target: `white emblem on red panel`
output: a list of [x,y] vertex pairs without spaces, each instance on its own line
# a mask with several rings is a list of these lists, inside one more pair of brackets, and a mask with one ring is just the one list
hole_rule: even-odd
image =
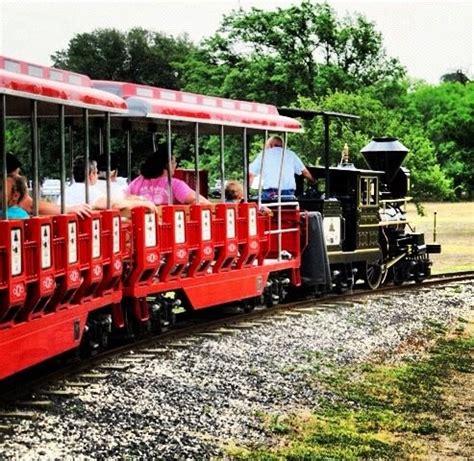
[[212,247],[210,246],[206,246],[205,248],[204,246],[203,253],[204,255],[208,256],[212,254]]
[[93,269],[93,273],[95,277],[96,275],[97,277],[101,275],[102,273],[102,269],[100,265],[95,265]]
[[79,271],[75,270],[69,274],[70,281],[71,280],[72,282],[76,282],[79,280],[80,274],[79,276]]
[[24,293],[25,293],[25,289],[22,283],[18,283],[20,284],[15,285],[13,289],[12,288],[12,293],[15,298],[19,298],[23,297]]
[[184,249],[178,249],[176,252],[176,254],[177,258],[182,259],[186,257],[187,253],[188,252]]
[[235,252],[237,249],[236,245],[234,243],[230,243],[228,246],[228,251],[231,252]]
[[52,276],[50,276],[43,279],[42,284],[44,289],[48,290],[52,288],[54,284],[54,280]]
[[114,269],[117,271],[121,270],[122,266],[122,264],[120,260],[115,260],[114,265]]
[[256,241],[251,241],[250,246],[251,249],[253,250],[257,249],[258,245]]
[[146,260],[147,262],[152,264],[156,262],[158,259],[158,255],[155,253],[151,253],[147,255]]

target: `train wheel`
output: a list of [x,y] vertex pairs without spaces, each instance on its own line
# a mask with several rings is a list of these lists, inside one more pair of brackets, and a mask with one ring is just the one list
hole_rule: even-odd
[[254,300],[245,300],[241,302],[241,308],[244,313],[249,313],[253,311],[255,309],[256,305],[256,301]]
[[374,261],[367,261],[365,269],[365,282],[368,288],[372,290],[378,289],[384,277],[384,271],[381,260]]

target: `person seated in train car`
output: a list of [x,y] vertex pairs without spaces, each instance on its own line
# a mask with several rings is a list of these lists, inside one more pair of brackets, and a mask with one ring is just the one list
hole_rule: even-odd
[[6,157],[7,167],[7,175],[12,176],[22,175],[21,174],[22,163],[12,154],[11,153],[7,153]]
[[[22,163],[12,154],[7,152],[7,175],[13,177],[21,175]],[[49,201],[39,199],[39,215],[56,215],[61,213],[60,207],[56,204]],[[66,208],[66,213],[74,213],[81,217],[90,216],[91,207],[84,203],[67,207]],[[19,206],[25,210],[29,215],[33,210],[33,200],[27,189],[25,196],[19,201]]]
[[227,181],[225,188],[225,201],[228,203],[241,203],[244,197],[244,193],[243,186],[239,181],[233,180],[229,180],[231,181]]
[[[131,182],[127,189],[127,194],[133,196],[141,196],[151,201],[157,205],[165,205],[169,203],[168,177],[168,171],[172,179],[171,182],[173,201],[176,203],[189,205],[195,203],[196,197],[196,192],[183,181],[173,177],[177,165],[176,158],[172,156],[171,164],[168,164],[167,146],[159,145],[157,150],[149,155],[141,166],[140,175]],[[199,200],[202,205],[211,203],[201,195]]]
[[[282,169],[281,180],[281,196],[294,196],[296,189],[296,183],[294,175],[302,175],[310,181],[314,183],[314,179],[312,175],[295,152],[287,148],[283,150],[283,139],[278,136],[272,136],[268,140],[265,146],[265,151],[263,167],[261,172],[262,153],[258,154],[249,167],[249,181],[250,185],[258,174],[262,176],[262,199],[273,199],[278,196],[278,189],[280,174],[280,165]],[[283,165],[281,158],[284,150],[284,154]]]
[[[226,183],[225,192],[225,199],[226,203],[242,203],[244,199],[244,192],[243,185],[239,181],[231,180]],[[262,205],[259,210],[263,215],[273,216],[273,213],[271,209],[267,207]]]
[[[96,186],[98,179],[97,161],[93,160],[89,160],[88,174],[86,178],[85,172],[85,158],[81,156],[75,159],[73,165],[73,181],[65,190],[65,202],[66,206],[76,205],[81,204],[86,202],[85,192],[86,190],[86,180],[87,179],[89,186],[89,202],[92,208],[103,208],[101,202],[104,196],[100,188]],[[61,204],[61,196],[57,200],[57,204]]]
[[[74,182],[66,188],[65,195],[66,205],[69,206],[85,202],[85,161],[84,157],[79,157],[75,159],[73,167],[73,174]],[[107,200],[106,181],[99,180],[99,174],[96,161],[92,159],[89,163],[88,179],[89,183],[89,201],[93,209],[101,210],[107,208]],[[137,207],[146,207],[154,211],[156,206],[152,202],[135,197],[126,197],[122,194],[118,193],[118,186],[114,188],[111,181],[111,190],[110,205],[112,209],[117,209],[121,211],[125,217],[128,217],[130,209]],[[62,200],[59,197],[58,204]]]
[[[119,163],[117,157],[114,155],[110,155],[110,186],[111,196],[115,199],[122,200],[126,198],[125,192],[128,186],[125,179],[125,184],[121,181],[118,180]],[[105,195],[107,190],[107,157],[105,154],[101,154],[98,158],[97,162],[98,172],[98,178],[97,185]]]
[[6,213],[1,210],[1,215],[3,218],[14,219],[28,219],[29,215],[19,204],[23,199],[27,193],[27,185],[26,180],[23,176],[17,175],[7,177],[6,181],[7,187],[7,208]]

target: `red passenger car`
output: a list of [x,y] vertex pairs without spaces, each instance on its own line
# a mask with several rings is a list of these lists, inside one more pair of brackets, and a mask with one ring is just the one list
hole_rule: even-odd
[[[280,115],[274,106],[187,93],[128,83],[90,81],[86,76],[0,57],[0,157],[3,185],[2,210],[6,208],[7,151],[5,134],[11,119],[27,120],[32,132],[31,149],[33,215],[24,221],[0,219],[0,380],[38,363],[85,344],[94,347],[107,344],[108,335],[128,327],[126,331],[158,331],[173,320],[173,308],[179,304],[193,311],[223,304],[236,303],[247,309],[262,303],[271,304],[284,296],[286,284],[300,285],[300,257],[303,246],[301,232],[305,225],[305,214],[300,212],[298,202],[275,202],[273,217],[260,212],[260,202],[225,203],[223,191],[220,203],[184,205],[170,203],[158,207],[156,212],[140,207],[133,209],[129,219],[124,219],[117,210],[94,211],[90,216],[82,217],[67,212],[64,204],[54,216],[41,216],[39,160],[41,151],[38,123],[43,117],[56,118],[59,135],[61,194],[64,199],[66,176],[66,119],[74,119],[69,133],[79,132],[83,141],[82,150],[88,167],[90,137],[97,135],[110,163],[110,126],[120,119],[119,127],[160,131],[166,136],[170,161],[174,131],[194,134],[195,169],[192,175],[197,192],[205,193],[208,187],[200,170],[199,145],[202,134],[219,136],[220,142],[221,185],[225,184],[224,163],[225,136],[232,134],[244,139],[242,157],[245,197],[248,198],[247,170],[248,166],[247,138],[251,135],[261,136],[262,148],[270,130],[283,134],[302,131],[298,121]],[[102,123],[89,124],[91,116]],[[69,145],[73,146],[73,137],[69,136]]]

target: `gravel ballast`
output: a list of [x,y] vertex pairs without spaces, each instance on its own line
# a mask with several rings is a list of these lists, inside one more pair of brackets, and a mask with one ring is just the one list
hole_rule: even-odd
[[[443,288],[410,290],[398,295],[376,295],[361,302],[346,304],[314,313],[292,315],[258,327],[239,330],[237,334],[196,338],[189,346],[169,348],[170,352],[131,363],[127,370],[108,370],[108,376],[79,391],[79,395],[71,398],[56,397],[54,406],[37,412],[37,417],[31,420],[13,421],[13,433],[0,436],[0,458],[37,459],[121,459],[129,457],[153,457],[157,459],[199,460],[222,456],[225,443],[252,445],[266,441],[268,436],[262,428],[257,414],[286,414],[299,409],[315,407],[322,391],[310,374],[316,363],[340,367],[377,359],[395,360],[402,355],[417,353],[403,346],[429,325],[452,325],[461,317],[472,317],[474,284],[469,282]],[[117,358],[113,363],[124,363]]]

